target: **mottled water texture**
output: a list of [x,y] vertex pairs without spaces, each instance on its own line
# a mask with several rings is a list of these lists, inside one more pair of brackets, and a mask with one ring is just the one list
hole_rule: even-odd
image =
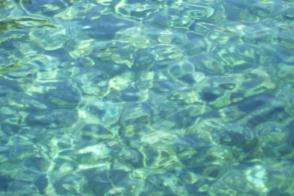
[[35,196],[39,195],[86,196],[206,196],[289,196],[294,195],[294,58],[294,0],[0,0],[0,196]]

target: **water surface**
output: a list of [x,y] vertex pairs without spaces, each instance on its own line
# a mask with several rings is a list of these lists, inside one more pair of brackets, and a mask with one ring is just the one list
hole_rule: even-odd
[[1,0],[0,5],[0,195],[31,195],[57,195],[72,196],[76,195],[175,196],[201,195],[222,196],[258,195],[281,196],[294,195],[294,106],[293,99],[294,59],[293,52],[294,2],[290,0],[122,0]]

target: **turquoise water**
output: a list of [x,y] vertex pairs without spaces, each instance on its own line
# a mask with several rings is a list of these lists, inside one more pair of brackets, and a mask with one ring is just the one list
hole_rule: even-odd
[[294,0],[112,0],[0,0],[0,196],[33,196],[37,195],[86,196],[191,196],[289,196],[294,195],[294,87],[294,27]]

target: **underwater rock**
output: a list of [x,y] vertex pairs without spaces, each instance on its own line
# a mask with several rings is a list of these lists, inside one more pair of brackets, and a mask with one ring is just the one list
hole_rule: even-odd
[[44,192],[46,188],[48,185],[48,180],[46,176],[47,175],[40,175],[35,181],[34,183],[38,189],[40,193],[40,194],[44,194]]

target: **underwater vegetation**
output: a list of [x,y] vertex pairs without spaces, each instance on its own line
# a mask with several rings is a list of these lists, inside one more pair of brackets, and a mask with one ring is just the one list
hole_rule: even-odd
[[294,1],[287,0],[117,0],[0,0],[0,195],[69,195],[182,196],[198,195],[225,196],[253,195],[284,196],[294,195],[294,66],[294,39],[292,31],[294,26]]

